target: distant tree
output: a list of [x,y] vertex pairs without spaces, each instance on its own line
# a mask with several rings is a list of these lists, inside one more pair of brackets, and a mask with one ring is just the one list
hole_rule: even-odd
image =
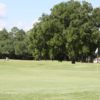
[[100,36],[99,25],[99,19],[100,17],[99,10],[100,12],[99,8],[93,9],[92,5],[89,3],[85,1],[84,1],[81,3],[77,1],[72,0],[68,2],[63,2],[59,4],[54,6],[51,10],[51,14],[49,15],[43,14],[40,18],[39,23],[36,24],[33,29],[30,30],[30,34],[29,39],[31,41],[30,44],[30,48],[35,59],[48,59],[46,58],[53,59],[61,60],[67,59],[81,61],[87,61],[85,60],[89,57],[93,58],[94,52],[96,48],[100,43],[100,39],[99,34]]
[[47,14],[42,14],[37,23],[34,24],[32,29],[31,29],[27,32],[26,32],[23,30],[16,27],[11,28],[11,32],[7,32],[6,28],[1,31],[0,32],[0,58],[5,58],[5,56],[9,56],[11,58],[24,59],[49,60],[61,60],[59,61],[66,60],[71,60],[72,62],[79,61],[86,62],[89,57],[92,62],[93,57],[95,56],[95,52],[96,48],[100,48],[100,8],[93,8],[91,4],[85,1],[81,2],[81,3],[78,1],[71,0],[67,2],[63,2],[56,5],[51,9],[51,13],[49,15]]
[[27,54],[28,54],[27,46],[26,42],[25,38],[26,40],[26,34],[24,30],[20,29],[16,28],[18,27],[14,27],[11,29],[11,33],[13,37],[13,42],[15,54],[17,57],[17,58],[24,59],[25,59],[26,55]]

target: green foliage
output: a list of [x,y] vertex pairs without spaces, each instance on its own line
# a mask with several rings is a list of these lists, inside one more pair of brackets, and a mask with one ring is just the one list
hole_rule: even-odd
[[51,14],[49,15],[43,14],[41,18],[40,16],[40,20],[34,27],[30,32],[31,33],[29,37],[31,38],[30,40],[32,41],[30,45],[32,46],[32,48],[31,50],[34,57],[35,57],[36,59],[38,54],[38,58],[42,59],[43,58],[47,59],[49,55],[49,59],[63,59],[63,60],[67,58],[72,59],[76,57],[77,58],[75,59],[80,58],[82,61],[84,56],[84,61],[88,56],[93,57],[94,55],[95,50],[100,44],[100,34],[99,27],[98,27],[100,23],[99,20],[100,15],[99,14],[99,8],[97,8],[93,9],[92,5],[90,3],[83,1],[82,4],[80,2],[71,0],[72,1],[67,2],[63,2],[59,4],[54,6],[51,10]]
[[29,32],[23,32],[25,31],[17,28],[18,27],[13,27],[9,33],[4,29],[4,30],[0,32],[0,54],[3,55],[7,54],[8,55],[12,55],[22,59],[23,58],[27,58],[26,55],[31,56],[35,59],[38,60],[44,59],[47,60],[49,59],[54,60],[72,60],[73,58],[77,60],[78,61],[86,61],[86,60],[89,56],[91,59],[95,56],[94,53],[97,47],[100,48],[100,8],[93,8],[91,4],[85,1],[84,0],[81,4],[79,1],[70,0],[72,1],[64,2],[63,2],[54,6],[51,10],[51,12],[49,15],[45,14],[41,14],[43,15],[40,17],[38,22],[34,24],[33,28],[28,31]]

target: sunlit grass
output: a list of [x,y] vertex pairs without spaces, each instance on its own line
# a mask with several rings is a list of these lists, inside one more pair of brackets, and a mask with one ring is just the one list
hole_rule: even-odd
[[93,64],[77,63],[74,65],[69,62],[47,61],[20,61],[10,60],[8,61],[0,60],[0,100],[100,100],[100,73],[98,70],[97,72],[97,67],[100,67],[100,64]]

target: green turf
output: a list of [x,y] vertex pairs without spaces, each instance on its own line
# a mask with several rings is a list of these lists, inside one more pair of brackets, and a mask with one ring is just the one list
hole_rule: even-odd
[[98,71],[97,70],[97,66],[100,67],[100,64],[90,64],[78,63],[74,65],[73,66],[70,62],[44,61],[39,61],[41,62],[35,61],[16,61],[10,60],[8,61],[0,60],[0,100],[100,100],[100,72]]

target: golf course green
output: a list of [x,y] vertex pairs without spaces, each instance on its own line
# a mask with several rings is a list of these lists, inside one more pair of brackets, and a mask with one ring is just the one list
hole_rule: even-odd
[[81,63],[71,64],[71,62],[63,61],[65,62],[51,61],[28,61],[22,60],[24,61],[16,60],[10,60],[6,61],[4,60],[0,60],[0,100],[100,100],[100,64],[85,63]]

